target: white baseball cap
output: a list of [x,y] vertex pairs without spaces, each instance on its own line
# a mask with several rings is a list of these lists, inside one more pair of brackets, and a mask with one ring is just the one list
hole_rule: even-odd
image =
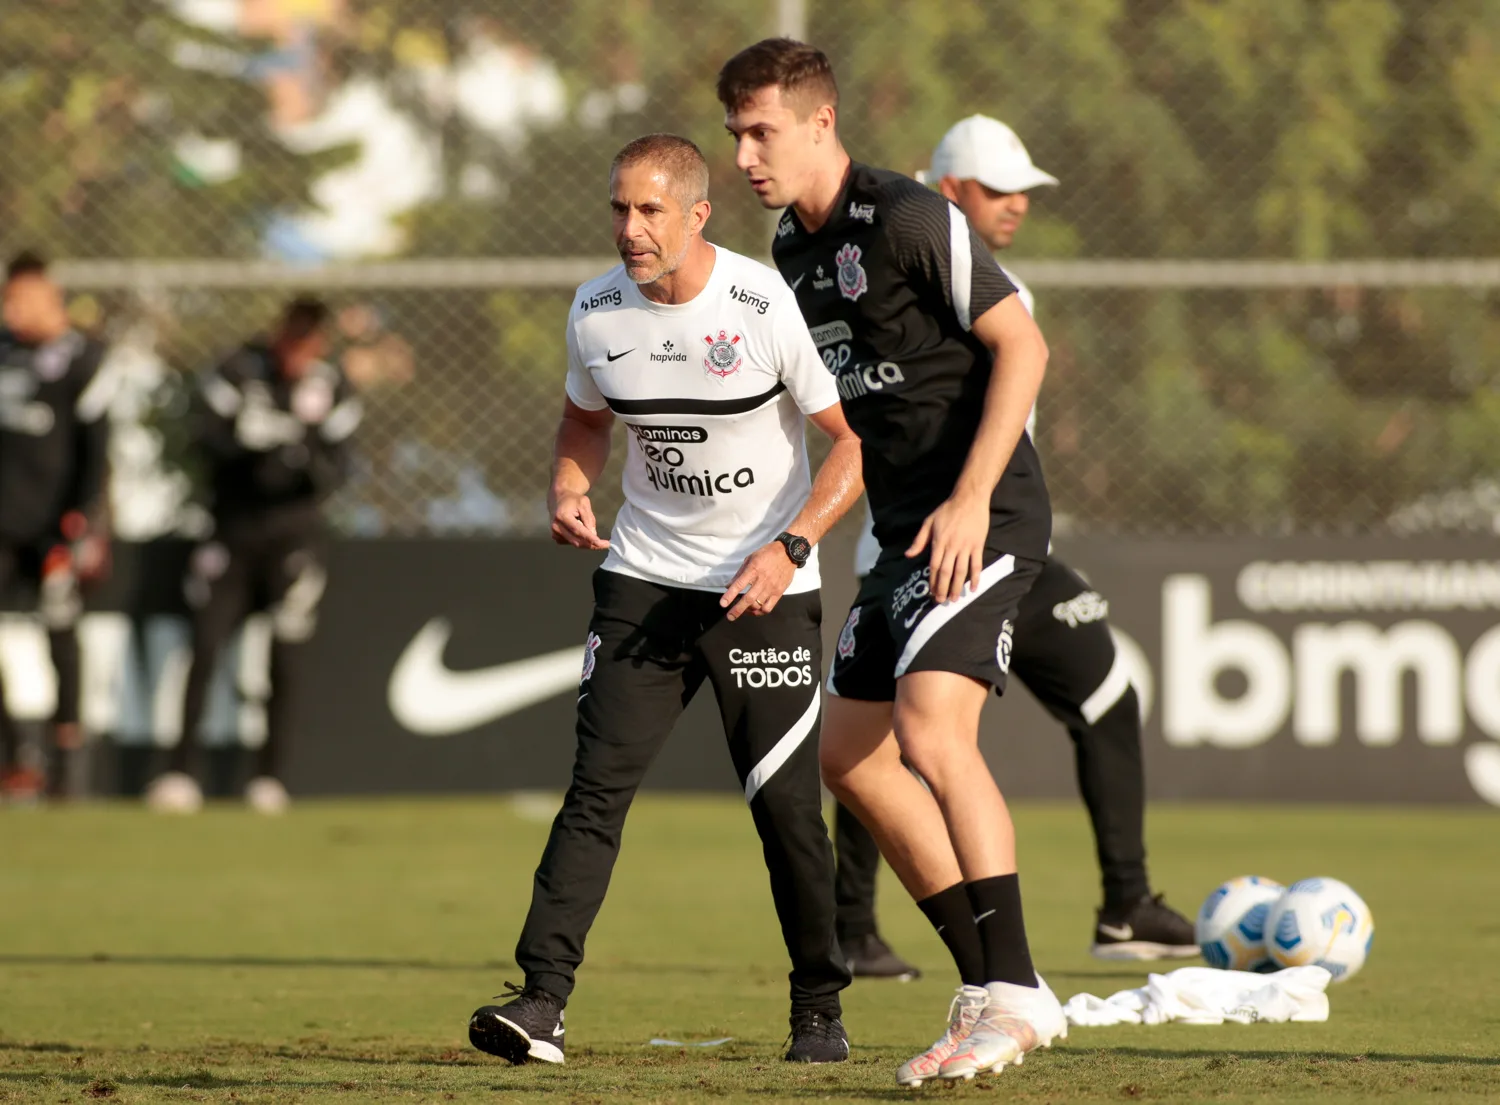
[[1058,180],[1035,166],[1020,139],[1010,127],[991,117],[975,114],[958,122],[944,135],[933,154],[931,167],[916,174],[916,179],[924,183],[935,183],[948,175],[960,180],[974,179],[988,187],[1004,193],[1024,192],[1037,187],[1058,185]]

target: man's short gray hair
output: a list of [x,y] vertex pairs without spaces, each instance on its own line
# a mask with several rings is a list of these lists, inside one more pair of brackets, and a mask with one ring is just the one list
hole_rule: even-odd
[[622,168],[645,163],[660,169],[664,172],[674,193],[682,203],[685,210],[708,199],[709,175],[707,163],[699,147],[689,139],[668,133],[654,133],[637,138],[626,145],[616,154],[611,166],[611,177]]

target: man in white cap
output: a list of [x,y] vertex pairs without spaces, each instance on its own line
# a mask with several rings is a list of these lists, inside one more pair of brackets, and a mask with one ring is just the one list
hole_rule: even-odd
[[[1099,958],[1147,960],[1197,955],[1193,925],[1149,890],[1143,837],[1144,797],[1139,703],[1115,648],[1107,623],[1108,602],[1056,557],[1049,555],[1039,577],[1020,603],[1010,669],[1067,730],[1074,741],[1079,784],[1093,826],[1105,900],[1097,916],[1091,950]],[[994,118],[975,114],[954,125],[937,145],[930,170],[916,174],[960,208],[979,237],[996,253],[1010,247],[1029,210],[1029,189],[1058,185],[1058,179],[1038,168],[1013,130]],[[874,912],[875,877],[880,857],[875,840],[852,813],[839,805],[836,820],[838,924],[840,944],[856,977],[916,977],[916,969],[903,962],[878,935]],[[879,553],[868,511],[856,554],[856,575],[868,575]],[[1026,307],[1034,314],[1033,295],[1013,272],[1006,272]],[[1027,427],[1034,432],[1035,410]]]

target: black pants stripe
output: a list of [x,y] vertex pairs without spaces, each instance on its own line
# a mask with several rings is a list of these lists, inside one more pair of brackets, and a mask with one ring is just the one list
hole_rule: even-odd
[[851,978],[836,949],[834,926],[833,854],[822,815],[816,739],[820,685],[819,625],[821,612],[818,592],[784,596],[772,614],[725,621],[716,593],[668,587],[601,570],[594,575],[595,606],[578,706],[577,745],[572,780],[535,874],[532,902],[515,955],[530,984],[565,999],[572,993],[587,934],[601,907],[619,850],[625,816],[643,777],[688,702],[707,680],[716,694],[734,767],[743,786],[762,846],[783,937],[791,959],[790,986],[792,1006],[838,1013],[838,994]]
[[[1106,904],[1132,902],[1148,892],[1144,838],[1144,789],[1139,702],[1115,650],[1102,602],[1083,579],[1057,559],[1050,558],[1021,602],[1014,637],[1010,671],[1067,730],[1074,743],[1079,788],[1093,827]],[[852,814],[840,807],[835,818],[838,864],[836,889],[839,933],[845,939],[875,931],[874,896],[879,854],[875,841]]]

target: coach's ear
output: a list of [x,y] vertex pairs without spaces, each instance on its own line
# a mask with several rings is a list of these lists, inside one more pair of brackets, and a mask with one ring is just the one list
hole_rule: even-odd
[[813,140],[815,144],[821,143],[826,138],[833,138],[836,134],[836,110],[831,104],[823,104],[813,111],[810,119],[813,129]]
[[688,230],[690,235],[701,234],[711,214],[712,209],[709,201],[703,200],[694,204],[688,214]]

